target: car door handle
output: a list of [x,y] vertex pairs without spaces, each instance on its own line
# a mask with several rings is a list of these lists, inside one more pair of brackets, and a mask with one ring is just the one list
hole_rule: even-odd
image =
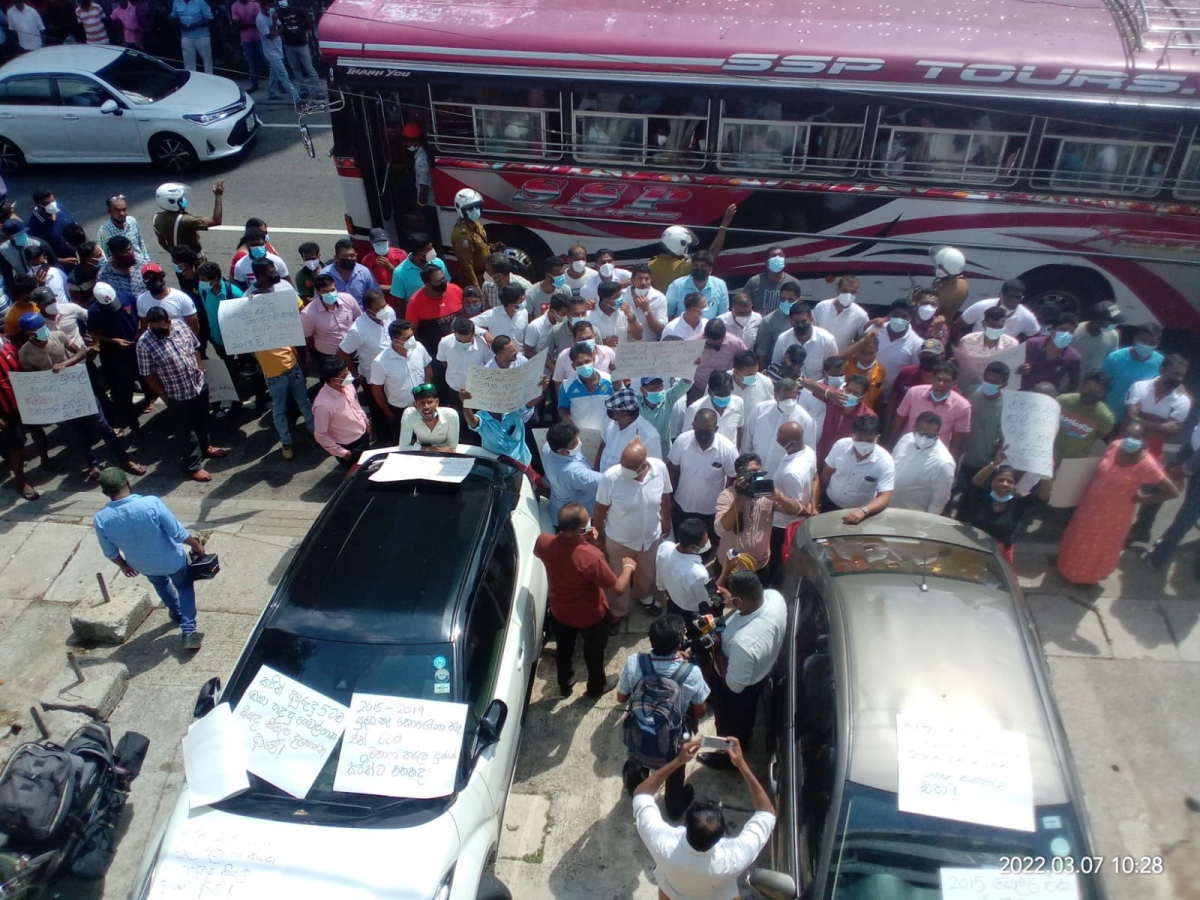
[[79,116],[72,114],[65,114],[60,117],[64,120],[78,120]]

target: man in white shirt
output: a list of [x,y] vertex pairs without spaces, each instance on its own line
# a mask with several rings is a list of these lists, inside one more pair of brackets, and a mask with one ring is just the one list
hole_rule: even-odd
[[474,323],[464,316],[458,316],[452,323],[452,333],[440,339],[437,349],[437,360],[445,365],[445,381],[448,387],[455,391],[463,391],[466,387],[467,373],[470,367],[486,365],[494,356],[486,339],[476,331]]
[[7,10],[7,16],[8,28],[15,34],[20,49],[24,52],[40,49],[43,45],[45,26],[37,10],[22,0],[18,0],[15,4]]
[[813,319],[816,325],[831,333],[834,337],[840,352],[860,338],[867,328],[869,321],[869,314],[855,301],[859,285],[859,279],[852,275],[846,275],[839,279],[837,296],[821,301],[813,308]]
[[[568,308],[568,299],[556,294],[551,296],[549,309],[545,313],[530,321],[525,331],[523,351],[529,359],[549,347],[551,331],[554,327],[567,318]],[[548,360],[552,365],[554,360]]]
[[146,315],[152,307],[163,307],[172,320],[185,323],[195,334],[199,335],[199,322],[194,302],[186,293],[166,286],[164,270],[156,263],[149,263],[142,267],[142,276],[146,289],[135,299],[140,329],[146,328]]
[[[759,697],[771,672],[784,641],[787,613],[786,602],[776,590],[764,590],[757,573],[739,569],[729,575],[724,588],[718,587],[718,594],[736,610],[726,617],[726,626],[719,645],[712,655],[713,666],[710,675],[711,698],[717,734],[736,738],[743,748],[749,745],[755,720]],[[698,761],[715,768],[730,768],[730,759],[721,754],[702,754]]]
[[661,339],[665,340],[671,338],[686,340],[699,340],[703,339],[707,322],[705,315],[707,308],[707,301],[703,295],[697,292],[693,292],[686,295],[683,300],[683,313],[678,317],[670,321],[662,331]]
[[956,466],[954,458],[940,439],[941,416],[928,410],[917,417],[914,431],[901,437],[893,448],[893,457],[895,468],[895,484],[890,505],[894,508],[922,511],[937,515],[943,514],[951,496]]
[[757,354],[752,350],[748,349],[737,354],[734,358],[734,368],[729,370],[734,382],[733,395],[740,398],[743,402],[744,417],[743,436],[748,432],[749,419],[759,403],[774,400],[774,383],[769,376],[759,371]]
[[254,286],[253,263],[257,260],[266,259],[275,263],[277,273],[284,281],[290,281],[289,270],[283,259],[267,249],[267,237],[265,232],[257,229],[246,232],[245,239],[247,253],[238,260],[233,269],[233,279],[244,291]]
[[598,301],[598,290],[601,285],[609,283],[615,284],[623,291],[630,285],[632,275],[632,271],[616,266],[614,254],[610,250],[602,249],[595,254],[594,267],[598,274],[597,278],[586,283],[581,291],[581,297],[592,304]]
[[799,343],[806,352],[803,368],[803,374],[814,381],[820,379],[825,358],[840,355],[836,340],[828,331],[815,325],[811,308],[807,303],[801,301],[793,304],[789,313],[791,329],[781,334],[775,344],[771,359],[772,364],[777,366],[783,363],[785,354],[788,348]]
[[432,360],[423,346],[414,338],[411,324],[406,320],[395,320],[387,326],[391,345],[372,362],[369,382],[378,407],[394,428],[399,429],[399,421],[405,409],[414,404],[413,389],[421,384],[432,382]]
[[878,417],[860,416],[855,420],[852,437],[836,440],[825,461],[826,466],[821,475],[821,512],[844,510],[843,523],[853,525],[889,507],[895,483],[894,459],[878,444],[880,425]]
[[[876,334],[878,343],[876,358],[885,372],[882,396],[885,402],[890,398],[893,383],[902,368],[918,363],[923,340],[911,326],[912,311],[909,302],[903,299],[898,299],[892,302],[886,327],[870,326],[866,334]],[[866,335],[844,350],[841,355],[848,359],[854,357],[865,348]]]
[[639,439],[645,447],[648,457],[663,460],[661,439],[656,427],[640,414],[640,406],[637,394],[631,388],[623,387],[604,400],[608,419],[604,426],[602,438],[595,462],[597,471],[602,473],[619,464],[622,453],[633,440]]
[[377,356],[391,345],[386,329],[397,316],[387,303],[381,291],[371,289],[364,294],[364,314],[354,320],[339,345],[337,354],[351,370],[357,384],[363,386],[369,384],[371,364]]
[[814,445],[806,445],[806,434],[799,422],[785,421],[780,425],[776,435],[776,443],[782,453],[773,467],[769,470],[775,487],[770,550],[770,567],[764,580],[769,584],[782,563],[787,531],[790,526],[816,513],[819,502],[820,489]]
[[603,537],[604,548],[609,559],[616,558],[621,566],[626,558],[633,559],[637,567],[628,587],[622,592],[609,592],[610,616],[614,633],[629,612],[631,593],[651,616],[657,616],[662,610],[653,596],[655,580],[655,553],[658,543],[671,531],[670,498],[672,486],[666,466],[661,460],[648,457],[645,445],[636,439],[623,450],[619,464],[605,471],[598,486],[593,526]]
[[720,493],[736,475],[737,448],[733,441],[718,433],[717,416],[712,410],[704,409],[695,413],[692,430],[683,432],[673,443],[667,459],[668,471],[675,486],[673,518],[677,533],[681,522],[688,518],[696,518],[702,521],[708,532],[710,541],[719,541],[715,528],[716,501]]
[[649,265],[640,264],[633,267],[630,274],[631,283],[624,295],[624,304],[632,306],[635,316],[644,329],[640,340],[647,342],[658,341],[669,323],[666,296],[652,286],[652,277]]
[[501,287],[498,293],[499,304],[472,318],[472,322],[487,333],[488,340],[501,336],[511,337],[519,348],[523,348],[526,328],[528,324],[528,314],[525,308],[525,295],[523,289],[513,284],[509,284]]
[[769,839],[775,823],[774,808],[769,796],[745,761],[740,745],[734,738],[727,752],[731,767],[741,773],[749,791],[755,811],[736,837],[730,837],[720,804],[712,801],[696,801],[684,812],[685,824],[676,828],[667,825],[655,804],[654,795],[663,784],[674,778],[679,779],[688,761],[696,756],[701,742],[697,739],[684,744],[675,760],[650,774],[636,789],[633,799],[633,810],[638,833],[655,863],[654,878],[660,889],[659,896],[681,900],[737,900],[739,896],[738,877],[753,864]]
[[567,251],[568,264],[565,274],[565,284],[571,292],[574,297],[582,297],[584,288],[588,286],[599,279],[599,273],[587,265],[587,249],[581,244],[576,244]]
[[759,329],[763,318],[762,314],[753,309],[749,294],[739,291],[732,295],[730,310],[716,317],[726,325],[727,333],[740,339],[749,348],[753,348],[756,343]]
[[742,452],[754,452],[762,460],[764,471],[771,472],[782,454],[776,439],[779,427],[786,421],[793,421],[801,424],[807,443],[815,447],[819,438],[813,418],[798,402],[799,386],[793,379],[785,378],[774,382],[774,400],[759,403],[745,429],[746,435],[741,446]]
[[952,343],[964,333],[982,331],[984,326],[983,320],[985,311],[996,306],[1002,306],[1006,312],[1004,332],[1018,340],[1040,334],[1041,326],[1035,314],[1022,303],[1026,287],[1021,280],[1013,278],[1004,282],[998,297],[977,301],[964,309],[955,325]]
[[710,539],[704,523],[698,516],[680,519],[675,528],[675,541],[663,540],[656,553],[656,588],[667,596],[666,613],[680,616],[683,622],[690,622],[701,614],[702,606],[710,603],[708,584],[712,576],[700,557],[710,546]]
[[637,319],[633,308],[624,302],[621,287],[614,282],[606,282],[599,285],[597,305],[587,313],[587,317],[599,339],[605,345],[615,349],[619,343],[640,340],[643,335],[643,326]]

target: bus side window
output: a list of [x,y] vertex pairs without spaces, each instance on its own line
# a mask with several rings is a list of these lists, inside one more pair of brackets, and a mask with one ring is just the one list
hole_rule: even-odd
[[555,159],[561,156],[559,97],[557,92],[538,89],[527,90],[496,87],[476,89],[455,85],[438,85],[430,87],[431,103],[435,128],[434,141],[443,152],[542,159]]
[[731,97],[722,101],[720,139],[716,159],[719,170],[748,173],[794,173],[811,170],[849,174],[857,168],[866,110],[866,106],[844,107],[776,99]]
[[1183,162],[1173,195],[1178,199],[1193,201],[1200,200],[1200,144],[1193,143],[1189,148]]

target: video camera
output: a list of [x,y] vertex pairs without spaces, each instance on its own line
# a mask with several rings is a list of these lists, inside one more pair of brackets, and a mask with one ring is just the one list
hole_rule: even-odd
[[767,476],[765,472],[756,471],[745,473],[741,478],[738,485],[738,491],[754,499],[773,496],[775,489],[774,480]]

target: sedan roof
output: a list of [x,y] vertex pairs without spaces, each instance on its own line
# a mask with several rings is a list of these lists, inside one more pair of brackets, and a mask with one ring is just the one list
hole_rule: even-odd
[[0,78],[18,74],[66,73],[72,72],[96,73],[125,52],[122,48],[109,45],[70,44],[47,47],[20,55],[0,68]]
[[993,552],[994,544],[983,532],[946,517],[908,510],[888,509],[856,525],[848,525],[842,522],[843,512],[826,513],[809,518],[806,522],[806,533],[809,538],[817,539],[844,536],[889,536],[924,539],[982,551],[989,554]]

